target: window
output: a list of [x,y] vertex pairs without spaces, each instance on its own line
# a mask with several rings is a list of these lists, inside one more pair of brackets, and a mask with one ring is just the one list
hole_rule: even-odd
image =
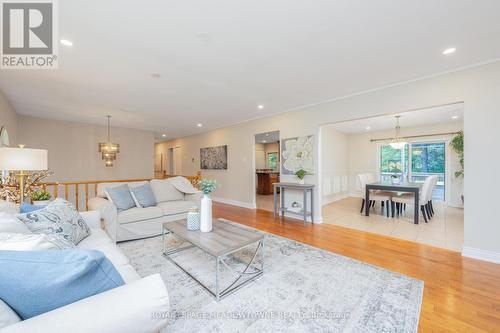
[[396,174],[401,175],[404,181],[423,182],[425,178],[431,175],[439,175],[438,183],[433,194],[435,200],[445,200],[445,172],[446,146],[445,142],[426,142],[424,143],[409,143],[402,149],[395,149],[388,145],[380,147],[380,168],[381,180],[386,181],[390,181],[391,175]]
[[268,169],[277,170],[278,164],[278,153],[276,152],[269,152],[267,156],[267,167]]

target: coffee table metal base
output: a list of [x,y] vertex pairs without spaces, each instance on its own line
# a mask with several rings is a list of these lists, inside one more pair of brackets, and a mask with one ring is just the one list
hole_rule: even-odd
[[[215,290],[213,290],[195,277],[172,258],[171,255],[193,248],[202,249],[193,245],[183,238],[178,237],[172,232],[163,229],[163,256],[194,280],[218,301],[221,300],[262,275],[264,271],[264,239],[257,242],[257,247],[250,261],[242,271],[237,270],[229,266],[225,261],[226,257],[247,247],[254,245],[255,243],[244,246],[221,256],[214,257],[216,262],[215,269]],[[220,274],[222,265],[234,273],[238,277],[225,288],[221,290],[220,281]],[[167,249],[165,236],[169,234],[182,241],[181,246],[171,248]],[[253,265],[258,257],[260,257],[260,268],[258,268]],[[182,243],[190,243],[186,246],[182,246]]]

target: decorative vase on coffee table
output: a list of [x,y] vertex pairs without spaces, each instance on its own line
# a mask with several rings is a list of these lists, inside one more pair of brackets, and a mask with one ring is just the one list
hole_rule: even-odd
[[209,195],[205,194],[204,194],[201,200],[200,225],[200,231],[203,232],[210,232],[212,229],[212,201]]

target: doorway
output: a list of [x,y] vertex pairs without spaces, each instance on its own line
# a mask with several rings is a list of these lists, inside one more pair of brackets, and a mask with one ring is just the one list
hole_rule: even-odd
[[[463,133],[463,102],[400,113],[396,115],[386,115],[323,125],[321,129],[321,161],[322,207],[323,223],[336,225],[435,246],[461,252],[464,237],[463,190],[463,179],[460,175],[460,156],[451,148],[450,143]],[[437,184],[433,185],[432,200],[434,209],[432,215],[427,212],[428,223],[424,222],[422,216],[418,225],[414,224],[414,211],[411,203],[409,208],[397,208],[394,216],[386,202],[373,201],[369,216],[365,216],[360,210],[367,183],[398,184],[406,182],[420,187],[431,176],[438,176]],[[380,194],[392,197],[404,195],[404,193],[389,191]]]
[[178,146],[180,147],[169,148],[168,153],[168,174],[171,175],[182,175],[182,147]]
[[280,135],[279,131],[274,131],[257,134],[255,136],[255,171],[255,200],[257,208],[272,211],[273,209],[273,183],[279,182],[280,176]]

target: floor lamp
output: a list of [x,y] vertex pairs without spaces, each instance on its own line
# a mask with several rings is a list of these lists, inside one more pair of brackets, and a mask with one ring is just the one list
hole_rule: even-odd
[[36,171],[47,170],[47,150],[39,149],[30,149],[24,148],[24,145],[19,145],[19,148],[0,147],[0,170],[14,171],[19,180],[20,201],[24,203],[24,184],[25,178],[28,174],[27,171]]

